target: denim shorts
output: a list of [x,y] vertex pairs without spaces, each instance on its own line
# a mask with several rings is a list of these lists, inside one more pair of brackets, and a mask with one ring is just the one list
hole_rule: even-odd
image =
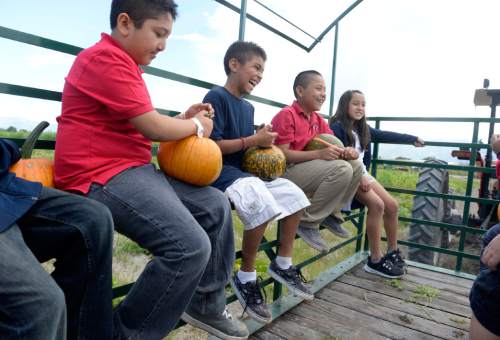
[[483,326],[491,332],[499,336],[500,336],[500,271],[492,271],[488,269],[481,272],[476,279],[474,283],[469,296],[471,308],[475,316],[482,326]]

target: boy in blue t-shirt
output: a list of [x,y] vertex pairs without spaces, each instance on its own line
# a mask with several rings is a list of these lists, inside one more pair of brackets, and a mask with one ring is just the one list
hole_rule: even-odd
[[292,265],[293,242],[303,209],[310,204],[302,190],[288,180],[280,178],[270,181],[264,181],[242,170],[242,160],[244,152],[248,147],[256,146],[269,147],[277,136],[270,125],[265,125],[254,134],[254,107],[242,97],[250,93],[261,81],[266,59],[266,55],[263,49],[254,43],[238,41],[229,47],[224,58],[224,67],[228,78],[224,87],[215,87],[205,96],[204,101],[211,104],[215,112],[214,125],[211,137],[220,146],[223,156],[223,168],[220,176],[212,185],[225,192],[234,205],[237,213],[244,226],[242,250],[242,264],[240,270],[231,278],[230,282],[239,300],[251,317],[262,322],[270,322],[272,318],[261,292],[255,269],[255,261],[258,248],[268,223],[277,218],[281,219],[280,245],[277,258],[269,265],[268,272],[274,279],[286,285],[291,291],[305,299],[313,299],[313,294],[304,284],[300,270]]

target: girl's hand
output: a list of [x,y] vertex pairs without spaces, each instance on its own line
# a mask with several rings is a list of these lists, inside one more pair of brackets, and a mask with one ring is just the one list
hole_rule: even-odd
[[371,181],[369,177],[367,176],[363,176],[361,179],[359,186],[359,189],[364,192],[368,192],[371,188]]
[[421,147],[425,146],[425,143],[421,138],[417,137],[417,139],[414,143],[414,146],[417,147]]
[[484,250],[481,260],[487,266],[492,270],[496,270],[499,269],[498,266],[500,262],[500,235],[498,235],[492,240],[491,240]]
[[358,158],[359,157],[359,153],[358,152],[355,148],[351,147],[346,147],[344,153],[344,159],[347,160],[354,160]]
[[212,105],[209,103],[200,103],[190,106],[189,108],[184,114],[184,119],[189,119],[199,114],[200,112],[205,111],[204,113],[203,113],[205,117],[212,119],[214,116],[214,111]]
[[500,134],[494,134],[491,139],[491,146],[493,150],[495,153],[499,153],[500,151]]

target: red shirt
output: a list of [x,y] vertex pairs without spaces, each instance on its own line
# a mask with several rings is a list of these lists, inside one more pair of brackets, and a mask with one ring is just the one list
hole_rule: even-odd
[[55,185],[61,189],[87,193],[92,182],[104,185],[113,176],[130,167],[143,165],[151,162],[151,142],[147,139],[129,123],[129,119],[154,110],[151,100],[142,76],[142,70],[111,36],[103,33],[99,42],[78,55],[66,79],[62,97],[62,113],[57,119],[58,124],[55,154]]
[[278,136],[275,141],[276,145],[289,144],[290,149],[299,151],[303,150],[307,143],[318,134],[325,133],[334,134],[324,119],[316,112],[312,112],[309,118],[304,114],[304,111],[298,102],[294,101],[292,105],[283,108],[272,120],[273,131],[278,133]]

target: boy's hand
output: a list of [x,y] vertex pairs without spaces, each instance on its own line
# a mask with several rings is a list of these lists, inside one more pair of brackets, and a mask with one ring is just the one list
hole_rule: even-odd
[[497,270],[500,262],[500,235],[498,235],[492,240],[491,240],[484,250],[481,260],[487,266],[492,270]]
[[421,147],[425,146],[425,143],[421,138],[417,137],[417,139],[414,143],[414,146],[417,147]]
[[359,189],[364,192],[368,192],[371,188],[371,181],[369,177],[365,176],[364,175],[361,179],[359,186]]
[[335,160],[340,159],[344,152],[344,148],[334,145],[329,146],[323,149],[319,150],[319,159],[326,160]]
[[256,144],[259,146],[264,147],[269,147],[273,144],[275,139],[278,135],[278,133],[274,132],[272,132],[272,125],[267,124],[269,125],[259,126],[259,127],[256,134],[255,135]]
[[213,127],[213,123],[212,119],[208,118],[207,115],[207,111],[203,110],[198,112],[195,116],[200,122],[203,126],[204,129],[203,136],[209,138],[212,131]]
[[359,157],[359,153],[358,152],[355,148],[351,147],[346,147],[344,153],[344,159],[347,160],[354,160],[358,158]]
[[200,103],[190,106],[189,108],[184,114],[185,119],[189,119],[193,117],[198,115],[201,111],[204,111],[206,117],[209,118],[213,118],[214,116],[214,111],[212,105],[209,103]]

